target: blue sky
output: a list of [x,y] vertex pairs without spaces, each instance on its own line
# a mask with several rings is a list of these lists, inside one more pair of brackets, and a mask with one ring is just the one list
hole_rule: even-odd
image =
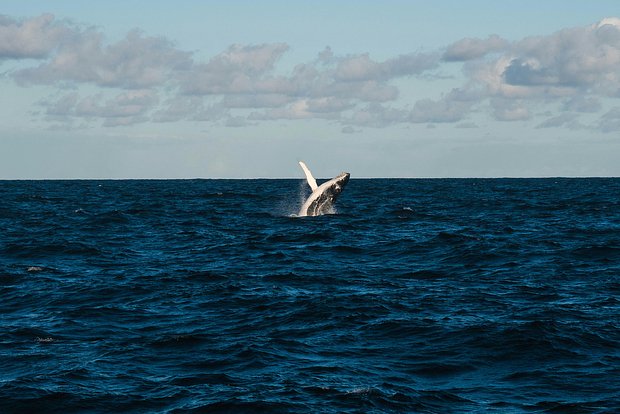
[[305,160],[317,176],[328,177],[346,169],[355,177],[620,176],[620,13],[616,1],[525,1],[509,4],[493,1],[362,1],[264,2],[124,1],[91,2],[87,7],[75,1],[24,1],[5,2],[0,10],[0,84],[3,90],[0,111],[0,179],[27,178],[212,178],[301,177],[296,160]]

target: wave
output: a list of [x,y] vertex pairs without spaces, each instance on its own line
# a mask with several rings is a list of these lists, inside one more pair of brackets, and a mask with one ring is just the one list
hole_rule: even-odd
[[598,180],[360,180],[349,185],[338,202],[339,214],[303,219],[285,217],[298,208],[301,180],[216,180],[4,183],[0,216],[0,312],[4,329],[0,334],[0,412],[129,412],[512,412],[618,412],[619,274],[618,236],[620,179]]

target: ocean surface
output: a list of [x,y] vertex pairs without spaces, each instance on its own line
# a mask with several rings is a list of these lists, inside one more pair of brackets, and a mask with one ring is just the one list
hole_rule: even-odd
[[616,413],[620,412],[620,179],[357,179],[353,176],[336,205],[336,214],[317,217],[294,217],[308,187],[303,180],[230,180],[0,181],[0,413],[70,413],[75,412],[254,413]]

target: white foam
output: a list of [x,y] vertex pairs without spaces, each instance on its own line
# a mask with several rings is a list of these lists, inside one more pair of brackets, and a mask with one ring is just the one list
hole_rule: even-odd
[[31,266],[27,268],[27,272],[39,272],[45,270],[41,267],[37,266]]

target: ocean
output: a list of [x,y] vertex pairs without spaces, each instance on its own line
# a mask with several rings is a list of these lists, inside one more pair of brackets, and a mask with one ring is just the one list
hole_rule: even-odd
[[313,217],[294,217],[307,192],[304,180],[146,180],[0,181],[0,413],[204,413],[620,413],[620,179],[356,179],[354,175],[336,204],[336,214]]

